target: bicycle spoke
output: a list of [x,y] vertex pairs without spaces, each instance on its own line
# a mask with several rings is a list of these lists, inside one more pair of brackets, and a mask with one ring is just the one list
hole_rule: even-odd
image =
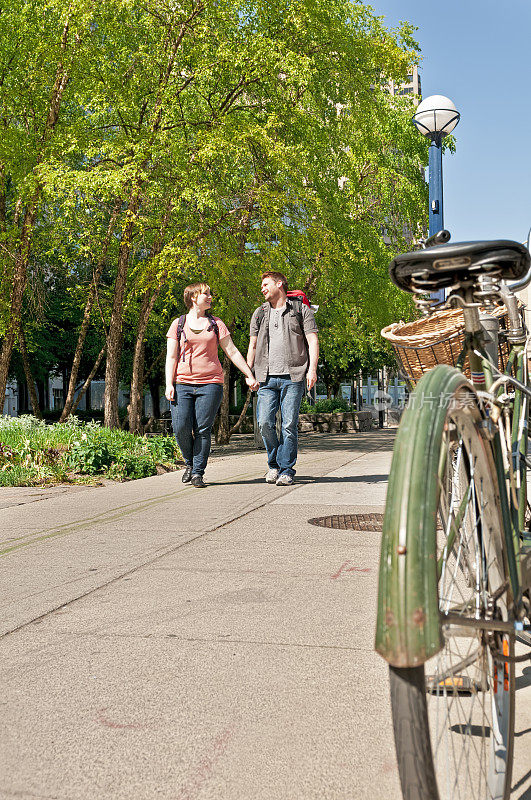
[[[493,670],[488,667],[485,633],[452,625],[445,627],[445,648],[435,659],[435,669],[426,668],[426,680],[428,715],[431,721],[432,751],[442,799],[445,788],[448,800],[476,797],[480,800],[488,797],[490,752],[496,748],[493,739],[500,727],[495,719],[494,683]],[[493,549],[490,553],[486,534],[491,500],[484,496],[481,474],[477,472],[477,454],[472,452],[464,436],[460,433],[454,440],[441,445],[447,461],[439,466],[439,513],[441,520],[438,536],[439,605],[442,613],[450,612],[478,619],[486,614],[489,596],[493,589],[489,584],[492,575],[502,571]]]

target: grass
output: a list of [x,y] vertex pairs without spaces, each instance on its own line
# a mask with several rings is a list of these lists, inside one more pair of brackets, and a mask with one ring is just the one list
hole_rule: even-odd
[[76,417],[72,417],[66,422],[49,425],[29,415],[16,418],[0,416],[0,486],[26,486],[49,485],[62,482],[77,483],[97,482],[98,477],[105,477],[117,480],[126,480],[147,477],[157,473],[157,467],[172,469],[181,456],[173,436],[144,437],[115,429],[106,428],[95,422],[82,422]]

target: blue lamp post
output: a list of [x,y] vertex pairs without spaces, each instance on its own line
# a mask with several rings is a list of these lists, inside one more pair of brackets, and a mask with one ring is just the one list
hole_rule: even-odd
[[430,139],[429,158],[429,235],[431,236],[444,228],[443,205],[442,150],[442,139],[454,129],[460,120],[460,115],[454,104],[449,98],[439,95],[433,95],[420,102],[412,121],[419,131]]

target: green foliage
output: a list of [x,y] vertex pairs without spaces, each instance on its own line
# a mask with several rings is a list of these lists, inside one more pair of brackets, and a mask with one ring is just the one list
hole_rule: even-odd
[[[250,315],[259,302],[260,271],[270,268],[285,272],[292,287],[303,287],[321,307],[322,357],[332,379],[382,358],[376,343],[380,326],[411,313],[408,303],[388,279],[386,268],[394,253],[407,247],[406,229],[415,235],[425,226],[428,202],[421,168],[427,161],[427,145],[410,124],[412,99],[389,96],[386,86],[403,80],[419,57],[410,24],[389,31],[368,5],[356,0],[229,0],[202,4],[164,0],[41,0],[5,0],[0,17],[0,63],[3,130],[0,149],[0,336],[7,330],[13,275],[28,199],[36,198],[36,221],[32,231],[24,314],[29,352],[38,378],[51,369],[69,369],[84,308],[97,272],[101,272],[79,376],[88,375],[113,316],[123,333],[122,381],[132,377],[132,353],[143,303],[152,301],[152,317],[145,334],[147,370],[155,361],[171,319],[182,311],[182,288],[199,277],[208,280],[218,298],[214,311],[228,323],[238,347],[246,350]],[[67,78],[52,130],[49,106],[59,67]],[[115,285],[120,254],[127,253],[124,293]],[[111,237],[107,235],[114,208],[118,215]]]
[[127,451],[115,454],[115,459],[107,471],[107,477],[115,480],[138,479],[150,476],[156,474],[156,466],[153,458],[150,453],[134,454]]
[[336,397],[338,398],[322,399],[318,400],[312,405],[306,397],[304,397],[301,404],[301,413],[307,413],[311,414],[320,413],[330,413],[348,411],[352,409],[350,405],[344,398]]
[[159,464],[171,470],[180,454],[173,437],[142,437],[114,429],[110,430],[92,422],[82,423],[75,417],[71,417],[67,423],[48,425],[30,416],[23,416],[18,418],[0,417],[0,485],[32,485],[65,481],[72,482],[85,482],[83,476],[103,476],[116,480],[136,479],[156,474]]
[[97,474],[106,472],[113,462],[113,456],[107,444],[100,435],[89,436],[84,432],[79,440],[75,440],[68,451],[67,462],[74,471],[82,472],[88,474]]

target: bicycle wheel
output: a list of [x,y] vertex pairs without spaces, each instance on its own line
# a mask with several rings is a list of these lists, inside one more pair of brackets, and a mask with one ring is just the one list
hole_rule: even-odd
[[462,393],[450,402],[442,433],[427,429],[423,446],[431,448],[439,466],[438,474],[436,547],[439,610],[459,616],[462,620],[444,627],[444,648],[422,666],[411,668],[390,667],[391,700],[396,749],[403,796],[408,800],[501,800],[509,797],[512,766],[514,726],[514,663],[499,660],[499,653],[514,656],[514,637],[467,625],[467,620],[508,619],[509,593],[495,470],[490,445],[481,434],[481,415],[474,403],[464,402]]

